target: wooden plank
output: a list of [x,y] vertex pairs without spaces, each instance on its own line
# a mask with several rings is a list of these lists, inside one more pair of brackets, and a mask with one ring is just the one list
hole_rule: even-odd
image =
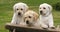
[[35,27],[30,27],[19,25],[13,25],[9,23],[5,25],[5,28],[11,31],[13,31],[15,28],[15,32],[60,32],[60,30],[54,29],[49,29],[45,30],[47,29],[42,29],[38,27],[39,28]]

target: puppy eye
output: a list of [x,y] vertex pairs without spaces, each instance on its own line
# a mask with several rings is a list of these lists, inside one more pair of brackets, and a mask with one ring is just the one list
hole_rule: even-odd
[[23,10],[22,7],[21,10]]
[[31,18],[31,16],[28,17]]
[[17,10],[19,10],[18,8]]
[[46,9],[44,6],[43,9]]

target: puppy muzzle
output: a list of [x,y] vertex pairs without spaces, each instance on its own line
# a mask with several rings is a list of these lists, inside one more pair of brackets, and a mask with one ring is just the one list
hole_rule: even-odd
[[27,19],[26,24],[29,24],[29,21]]
[[19,13],[18,11],[18,15],[21,15],[20,11]]
[[33,26],[32,23],[30,23],[27,19],[26,23],[29,27]]
[[43,14],[43,11],[40,11],[40,14]]

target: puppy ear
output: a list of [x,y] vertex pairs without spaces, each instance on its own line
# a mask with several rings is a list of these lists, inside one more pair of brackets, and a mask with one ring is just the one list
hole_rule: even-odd
[[14,4],[13,8],[15,14],[16,11],[16,6]]
[[50,4],[48,7],[51,12],[52,10],[52,6]]
[[25,14],[23,17],[23,22],[25,22]]
[[33,13],[34,19],[35,20],[37,20],[39,16],[38,15],[36,12],[34,15]]
[[26,11],[26,13],[29,9],[30,8],[26,5],[24,5],[24,7]]
[[26,13],[29,9],[29,7],[27,7],[27,10]]

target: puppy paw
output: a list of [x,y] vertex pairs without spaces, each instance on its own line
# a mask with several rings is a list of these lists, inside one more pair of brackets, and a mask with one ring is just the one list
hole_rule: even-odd
[[50,27],[50,29],[55,29],[55,27]]
[[49,28],[42,28],[47,30]]
[[42,28],[42,29],[46,29],[47,30],[49,28],[43,27]]

